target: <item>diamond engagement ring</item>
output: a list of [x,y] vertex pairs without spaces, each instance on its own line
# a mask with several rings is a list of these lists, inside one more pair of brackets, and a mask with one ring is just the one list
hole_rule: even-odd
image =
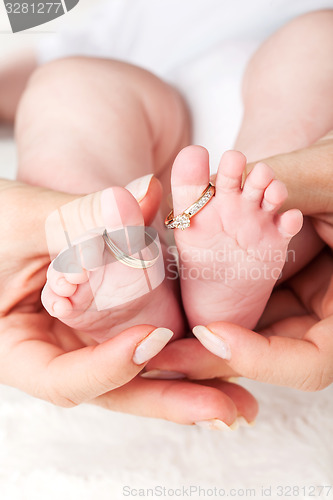
[[150,260],[145,260],[136,258],[127,254],[120,249],[111,239],[106,229],[105,230],[102,235],[106,246],[108,250],[115,258],[126,266],[138,269],[144,269],[152,267],[157,261],[160,253],[158,244],[156,243],[155,238],[148,233],[146,229],[145,234],[151,240],[152,244],[156,247],[157,251],[157,256]]
[[207,187],[203,192],[196,202],[180,214],[175,217],[174,218],[173,209],[165,219],[165,225],[168,229],[172,229],[176,228],[179,229],[184,230],[190,226],[190,219],[200,211],[212,198],[215,194],[215,186],[210,182]]

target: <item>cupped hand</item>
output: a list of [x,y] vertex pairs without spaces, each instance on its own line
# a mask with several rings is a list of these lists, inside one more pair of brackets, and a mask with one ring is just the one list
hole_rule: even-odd
[[[79,235],[93,227],[99,227],[100,207],[100,193],[81,198],[74,196],[3,180],[0,184],[0,202],[3,209],[0,214],[0,225],[2,237],[0,252],[0,369],[0,380],[2,384],[14,386],[32,395],[61,406],[68,407],[85,402],[96,404],[113,410],[166,419],[185,424],[216,419],[232,424],[240,414],[248,421],[253,421],[258,410],[256,400],[246,391],[237,385],[221,381],[204,381],[200,384],[186,380],[150,380],[137,376],[148,362],[170,339],[171,333],[148,325],[133,327],[100,345],[49,316],[40,303],[40,293],[45,281],[46,270],[50,260],[45,234],[45,220],[51,212],[74,200],[80,200],[74,205],[76,212],[70,214]],[[150,221],[145,212],[145,204],[150,207],[160,195],[160,185],[152,183],[151,189],[141,206],[148,225]]]
[[264,382],[292,387],[303,390],[314,391],[323,389],[333,382],[333,257],[330,249],[325,249],[318,257],[303,270],[284,284],[284,286],[274,291],[258,327],[258,331],[254,332],[230,323],[218,322],[194,329],[195,334],[199,340],[191,338],[178,340],[169,345],[146,366],[145,371],[162,370],[165,376],[165,371],[177,371],[192,379],[219,377],[226,378],[237,375]]

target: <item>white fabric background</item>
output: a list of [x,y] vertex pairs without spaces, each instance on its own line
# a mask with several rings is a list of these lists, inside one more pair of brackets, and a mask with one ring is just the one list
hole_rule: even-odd
[[[256,498],[262,497],[261,488],[272,486],[272,494],[266,498],[314,498],[300,492],[299,496],[279,496],[275,486],[333,485],[333,456],[331,443],[333,435],[333,387],[315,394],[246,381],[240,381],[258,398],[261,410],[255,427],[226,434],[104,411],[98,408],[86,406],[68,410],[53,407],[10,388],[0,387],[0,498],[4,500],[68,500],[117,500],[123,498],[122,489],[125,484],[138,489],[161,485],[169,488],[193,485],[210,488],[256,488]],[[89,17],[84,28],[73,28],[75,8],[68,16],[66,35],[48,34],[38,48],[41,61],[64,55],[78,53],[125,59],[148,68],[178,87],[186,97],[192,110],[194,122],[194,142],[205,145],[210,151],[213,171],[223,150],[232,146],[241,117],[240,89],[242,72],[252,52],[265,37],[289,19],[305,11],[325,7],[333,7],[332,1],[316,0],[257,0],[253,1],[195,0],[114,0],[106,3],[103,17],[97,12]],[[0,176],[13,177],[15,170],[15,152],[9,132],[0,131]],[[235,494],[233,498],[248,498],[243,490]],[[20,43],[24,47],[29,37],[20,34]],[[9,35],[2,35],[10,44]],[[196,500],[204,496],[192,495]]]

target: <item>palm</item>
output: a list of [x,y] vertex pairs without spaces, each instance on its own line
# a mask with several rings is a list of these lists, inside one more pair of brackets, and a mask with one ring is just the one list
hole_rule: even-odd
[[[253,397],[244,389],[231,386],[228,390],[229,398],[225,399],[223,383],[214,393],[215,397],[212,407],[208,404],[198,413],[193,403],[198,395],[202,398],[205,390],[209,396],[212,389],[188,382],[180,382],[181,402],[179,401],[178,386],[172,380],[150,381],[136,376],[142,368],[132,362],[133,350],[139,341],[147,336],[152,328],[143,325],[126,331],[103,344],[93,345],[91,339],[84,339],[81,334],[48,315],[41,305],[40,293],[45,281],[46,270],[50,260],[44,234],[45,216],[74,198],[68,195],[23,186],[7,181],[0,181],[1,206],[6,208],[6,213],[0,210],[0,226],[2,230],[2,239],[0,249],[0,285],[2,292],[0,298],[0,382],[16,387],[28,393],[62,406],[71,406],[87,401],[115,410],[170,419],[182,423],[191,423],[197,420],[210,418],[212,413],[216,416],[216,403],[220,406],[219,416],[223,420],[231,420],[237,413],[236,406],[240,400],[244,407],[244,415],[249,421],[253,420],[257,412],[257,405]],[[24,210],[24,225],[20,226],[20,215]],[[156,405],[157,400],[164,403]]]
[[328,320],[333,313],[333,260],[331,252],[324,250],[315,260],[302,271],[288,281],[283,288],[276,290],[273,294],[267,306],[264,314],[260,322],[259,327],[265,335],[278,335],[292,338],[307,339],[315,333],[320,330],[322,322]]
[[[0,289],[5,292],[1,294],[0,310],[1,358],[1,366],[6,376],[6,381],[8,385],[8,368],[7,363],[13,366],[26,366],[30,364],[31,374],[42,367],[38,363],[47,363],[60,354],[74,350],[87,344],[72,330],[47,314],[40,303],[40,294],[45,281],[46,270],[49,263],[49,257],[43,236],[44,232],[44,217],[36,220],[36,191],[38,191],[39,198],[43,198],[43,190],[32,188],[29,192],[31,199],[27,199],[26,191],[22,207],[22,186],[2,180],[1,190],[2,207],[6,207],[6,211],[0,212],[0,227],[2,227],[2,238],[0,252]],[[18,220],[18,213],[20,209],[25,211],[28,220],[21,226]],[[15,380],[17,374],[13,372],[12,384],[16,385]],[[32,205],[31,214],[31,221],[29,221],[29,209]],[[9,261],[8,255],[12,256]]]

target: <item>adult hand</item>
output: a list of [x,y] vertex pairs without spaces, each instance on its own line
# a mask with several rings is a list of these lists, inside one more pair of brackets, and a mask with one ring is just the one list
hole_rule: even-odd
[[[167,371],[177,371],[192,379],[220,377],[228,378],[239,375],[266,382],[294,387],[306,390],[319,390],[329,385],[333,380],[333,258],[330,250],[324,250],[316,259],[273,293],[255,333],[235,325],[220,322],[208,325],[208,332],[198,330],[197,335],[202,344],[193,338],[181,339],[169,345],[145,367],[146,372],[151,372],[151,377],[168,376]],[[333,222],[332,171],[333,131],[307,148],[263,160],[273,168],[278,179],[284,181],[288,188],[289,196],[283,209],[298,208],[309,217],[306,229],[311,234],[311,223],[323,242],[333,248]],[[321,247],[315,242],[312,254],[315,255]],[[227,353],[232,356],[230,360],[220,359]]]
[[[67,408],[87,401],[113,410],[166,419],[185,424],[216,419],[231,425],[240,414],[249,422],[255,418],[257,411],[257,402],[249,393],[239,386],[220,381],[210,381],[199,384],[183,380],[149,380],[136,376],[150,359],[168,342],[171,334],[163,330],[156,330],[152,325],[143,325],[132,328],[101,344],[97,344],[48,315],[40,304],[40,293],[45,281],[46,270],[50,260],[45,235],[45,220],[50,213],[78,198],[78,203],[73,204],[73,212],[68,214],[78,235],[101,225],[101,192],[83,198],[3,180],[0,184],[0,203],[5,209],[0,212],[0,227],[2,238],[0,252],[0,382],[20,389],[32,395]],[[145,216],[145,203],[151,206],[160,196],[160,185],[152,182],[149,192],[140,205]]]
[[[293,387],[298,389],[314,391],[323,389],[333,382],[333,256],[329,250],[324,250],[308,267],[287,282],[284,286],[273,293],[258,327],[258,332],[254,332],[230,323],[218,322],[202,327],[195,328],[194,332],[201,343],[194,339],[184,339],[174,342],[168,346],[146,366],[146,371],[157,370],[170,371],[178,371],[190,378],[197,379],[215,377],[228,377],[238,375],[264,382]],[[185,350],[191,353],[190,359],[184,356]]]

